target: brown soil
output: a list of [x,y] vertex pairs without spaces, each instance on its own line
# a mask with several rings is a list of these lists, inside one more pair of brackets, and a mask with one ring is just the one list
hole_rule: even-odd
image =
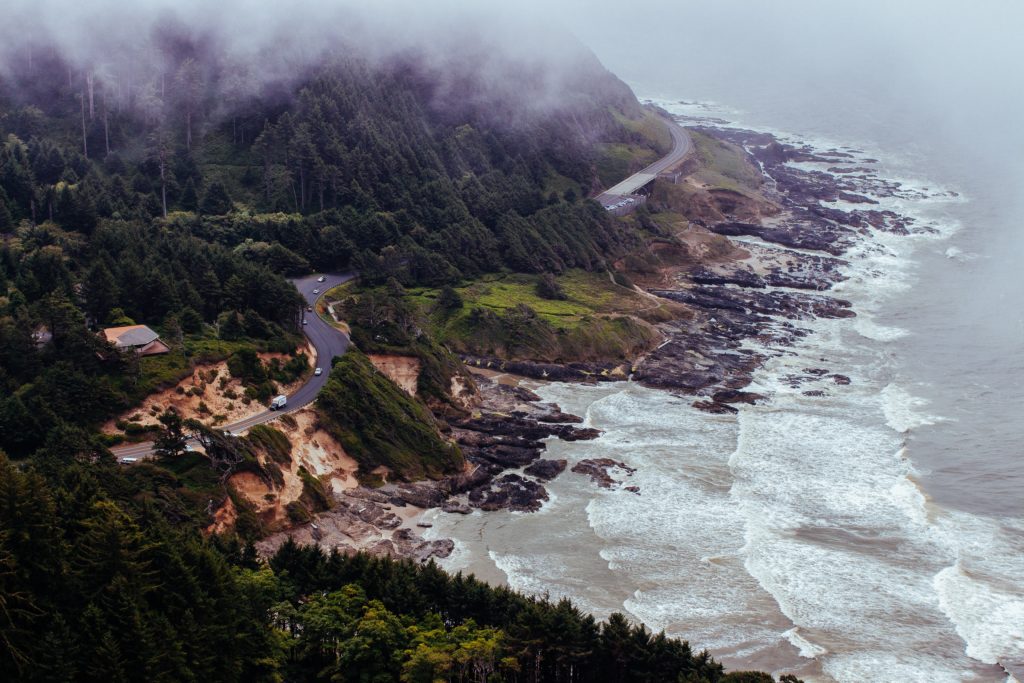
[[[226,361],[216,363],[195,365],[191,374],[174,387],[151,394],[138,406],[103,424],[102,431],[109,434],[121,433],[116,426],[117,421],[137,422],[144,425],[159,425],[158,418],[166,408],[173,408],[186,419],[195,418],[207,423],[230,424],[264,411],[267,407],[256,401],[244,402],[245,390],[240,380],[231,378]],[[279,385],[279,393],[289,394],[306,381],[305,377],[287,385]],[[272,353],[263,353],[258,355],[265,363],[276,357],[285,363],[289,358],[288,354]],[[304,349],[311,368],[314,362],[314,351],[308,347]],[[201,411],[201,404],[205,404],[207,410]]]
[[422,362],[416,357],[392,354],[369,354],[368,357],[373,365],[402,389],[411,396],[416,396],[419,374]]
[[333,492],[339,492],[356,487],[358,483],[355,476],[358,465],[332,436],[319,427],[316,414],[312,409],[305,408],[289,415],[296,421],[293,428],[285,420],[274,421],[273,426],[286,434],[292,444],[291,463],[281,467],[285,482],[280,489],[271,488],[263,480],[253,473],[243,472],[233,475],[229,483],[253,505],[270,529],[284,528],[289,522],[285,507],[302,496],[303,484],[298,472],[300,467],[304,467],[309,473],[323,480]]
[[206,528],[206,532],[218,534],[225,533],[233,528],[237,520],[237,510],[233,502],[230,497],[226,497],[224,503],[214,512],[214,520],[212,524]]

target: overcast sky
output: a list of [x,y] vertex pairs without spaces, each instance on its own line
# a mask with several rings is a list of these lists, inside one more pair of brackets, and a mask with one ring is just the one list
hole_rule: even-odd
[[1020,0],[859,0],[855,2],[816,0],[652,0],[633,5],[616,0],[519,0],[515,3],[474,0],[218,0],[6,0],[0,25],[0,52],[43,30],[57,36],[69,54],[95,60],[119,42],[145,36],[151,23],[172,13],[190,25],[202,27],[237,51],[314,51],[337,42],[338,37],[362,42],[364,49],[386,51],[412,44],[445,52],[467,34],[482,34],[488,43],[519,56],[539,55],[556,62],[570,53],[556,32],[545,31],[544,26],[564,26],[590,46],[606,65],[643,93],[725,100],[744,108],[782,107],[777,116],[795,118],[807,98],[850,99],[851,105],[864,107],[874,96],[885,105],[865,116],[914,117],[924,125],[954,132],[985,118],[988,131],[1014,136],[1024,101],[1024,3]]

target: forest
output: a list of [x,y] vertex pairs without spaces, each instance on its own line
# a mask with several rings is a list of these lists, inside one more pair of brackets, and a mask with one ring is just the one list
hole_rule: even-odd
[[[597,143],[649,144],[621,121],[642,115],[630,90],[585,53],[576,61],[556,106],[526,107],[540,80],[536,67],[510,68],[511,87],[492,90],[470,58],[444,74],[412,52],[369,60],[342,48],[281,78],[237,62],[208,38],[171,22],[134,46],[115,46],[99,61],[83,63],[44,43],[7,53],[0,75],[0,671],[17,681],[763,681],[764,674],[728,674],[706,654],[615,615],[601,623],[565,601],[528,597],[437,568],[287,545],[268,561],[258,558],[251,542],[261,532],[242,507],[235,534],[205,535],[211,501],[226,493],[212,468],[168,439],[162,460],[119,467],[97,427],[157,389],[171,386],[199,360],[222,360],[257,383],[271,381],[253,362],[255,351],[293,352],[300,339],[302,299],[287,277],[311,272],[357,270],[366,286],[447,286],[491,272],[551,273],[601,269],[638,238],[587,197],[597,186]],[[359,458],[384,458],[411,478],[450,472],[462,462],[458,451],[421,427],[430,417],[368,371],[366,360],[355,351],[338,362],[321,400],[331,428]],[[103,328],[140,323],[157,330],[172,352],[156,360],[117,349],[97,333]],[[440,402],[454,362],[428,340],[407,339],[435,364],[425,373],[428,395]],[[198,424],[210,447],[243,454],[274,445],[273,429],[239,440]],[[375,413],[350,403],[350,387],[368,387],[382,397]]]

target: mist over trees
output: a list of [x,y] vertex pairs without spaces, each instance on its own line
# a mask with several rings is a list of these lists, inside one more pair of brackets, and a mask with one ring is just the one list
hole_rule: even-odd
[[[705,653],[615,616],[603,625],[568,603],[530,598],[427,566],[333,555],[287,545],[269,562],[259,562],[251,542],[266,532],[255,512],[225,482],[234,470],[280,478],[280,468],[260,465],[255,453],[288,441],[269,427],[239,437],[170,410],[160,416],[157,459],[120,468],[108,448],[125,436],[99,433],[100,424],[193,372],[198,362],[223,361],[245,389],[240,401],[267,401],[277,386],[310,370],[304,355],[295,355],[304,301],[286,277],[318,270],[356,269],[368,285],[447,285],[444,307],[462,306],[451,284],[495,270],[559,273],[569,268],[599,269],[638,239],[585,197],[596,188],[594,144],[609,141],[644,143],[621,122],[641,111],[631,91],[576,42],[542,24],[517,34],[469,20],[450,23],[426,10],[377,17],[309,0],[254,14],[236,0],[226,3],[10,3],[0,33],[0,669],[13,681],[237,680],[510,681],[720,681],[723,669]],[[458,470],[463,461],[422,408],[381,377],[362,356],[350,352],[339,363],[324,393],[331,428],[358,459],[386,458],[410,479]],[[98,332],[137,322],[159,331],[171,352],[152,359],[114,348]],[[425,363],[421,382],[431,400],[444,401],[455,357],[446,352],[443,365]],[[229,503],[238,514],[231,534],[210,535],[214,509]],[[398,315],[389,325],[423,347],[433,344]],[[377,391],[370,416],[353,387]],[[186,435],[197,436],[209,455],[186,449]],[[145,426],[120,420],[120,431],[147,435]],[[258,350],[293,355],[264,365]]]

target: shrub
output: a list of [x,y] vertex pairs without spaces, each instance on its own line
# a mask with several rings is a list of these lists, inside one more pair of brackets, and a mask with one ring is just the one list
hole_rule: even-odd
[[310,522],[312,519],[312,515],[302,502],[298,501],[293,501],[286,506],[286,510],[289,520],[295,524],[304,524]]
[[124,435],[116,434],[100,434],[99,436],[101,443],[108,448],[123,443],[125,439]]
[[538,280],[535,287],[536,294],[543,299],[554,300],[565,300],[567,297],[564,291],[553,274],[549,273],[543,273]]
[[327,383],[317,399],[316,405],[323,427],[339,440],[346,452],[358,461],[362,471],[370,471],[380,465],[386,465],[401,479],[439,478],[446,473],[458,471],[464,462],[459,449],[444,441],[439,433],[435,420],[423,403],[410,397],[395,384],[374,369],[365,355],[353,349],[337,360]]
[[437,307],[442,311],[449,312],[458,310],[464,307],[464,303],[462,298],[457,291],[450,286],[444,286],[441,290],[437,300]]
[[124,430],[126,434],[134,436],[145,434],[157,428],[156,427],[144,425],[136,422],[131,422],[125,425]]

